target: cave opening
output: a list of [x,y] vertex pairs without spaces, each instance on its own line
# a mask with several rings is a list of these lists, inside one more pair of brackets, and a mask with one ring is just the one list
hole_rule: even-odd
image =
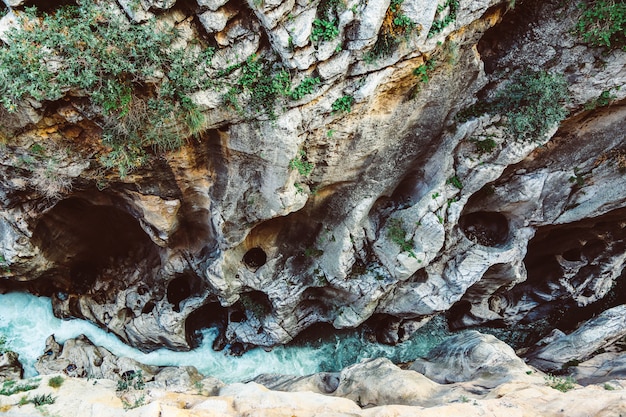
[[249,267],[253,269],[256,269],[264,265],[267,261],[267,256],[265,252],[261,247],[255,247],[248,250],[245,254],[243,258],[243,262]]
[[171,280],[167,287],[167,301],[172,304],[174,312],[180,312],[182,302],[188,298],[199,293],[201,282],[200,278],[195,275],[189,274],[180,274]]
[[217,337],[216,342],[223,339],[228,316],[228,312],[227,308],[221,306],[220,302],[209,302],[192,312],[185,321],[185,330],[186,340],[191,349],[196,348],[201,344],[203,337],[203,330],[215,327],[219,333]]
[[41,250],[47,259],[55,263],[56,271],[52,284],[48,283],[50,290],[79,294],[83,294],[90,290],[97,280],[103,268],[116,266],[126,260],[139,259],[153,259],[156,263],[158,258],[155,246],[138,222],[132,215],[114,206],[95,205],[82,198],[71,197],[58,203],[39,220],[33,232],[33,241]]
[[497,247],[507,243],[509,236],[509,227],[507,218],[502,214],[498,212],[479,211],[462,215],[459,220],[459,225],[464,234],[471,240],[483,246]]

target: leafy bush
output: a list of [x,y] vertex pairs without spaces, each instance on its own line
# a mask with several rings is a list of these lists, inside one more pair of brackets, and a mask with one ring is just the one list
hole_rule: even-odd
[[312,32],[310,38],[313,42],[330,41],[334,39],[339,35],[338,21],[339,20],[335,19],[331,21],[323,19],[315,19],[313,22]]
[[64,379],[62,376],[58,375],[53,377],[48,380],[48,385],[53,388],[57,388],[61,387],[64,381]]
[[444,30],[449,24],[453,23],[456,19],[456,15],[459,9],[460,5],[459,0],[446,0],[445,4],[437,6],[437,11],[436,18],[433,22],[429,31],[428,36],[429,38]]
[[143,374],[142,370],[130,370],[122,374],[118,380],[117,383],[116,391],[121,392],[125,392],[131,389],[141,390],[145,387],[145,383],[143,378]]
[[234,84],[230,85],[226,93],[222,96],[224,103],[245,116],[244,110],[239,102],[239,97],[245,94],[249,96],[248,105],[254,112],[267,114],[273,121],[276,117],[275,110],[275,104],[278,98],[282,96],[290,96],[291,92],[291,79],[289,73],[284,69],[274,71],[268,61],[254,54],[240,64],[236,64],[218,72],[217,77],[225,77],[237,71],[239,75]]
[[408,252],[410,257],[417,258],[413,250],[413,243],[406,239],[406,231],[403,224],[402,220],[398,219],[389,219],[388,224],[387,237],[393,242],[397,244],[403,252]]
[[313,163],[309,162],[306,156],[306,152],[300,149],[298,157],[291,160],[289,164],[289,168],[293,170],[298,170],[299,174],[306,177],[310,175],[314,167]]
[[567,86],[566,82],[562,76],[548,73],[543,71],[535,72],[528,71],[518,75],[511,81],[498,91],[492,100],[479,102],[458,114],[458,119],[462,121],[484,113],[501,114],[507,117],[507,129],[510,135],[520,141],[537,140],[547,133],[553,126],[561,122],[565,117],[567,113],[563,104],[568,97]]
[[612,94],[610,90],[603,90],[598,97],[592,100],[585,104],[584,109],[587,110],[593,110],[599,107],[604,107],[610,105],[617,97],[613,94]]
[[35,389],[39,387],[40,379],[35,379],[33,380],[26,380],[18,382],[14,380],[8,380],[4,381],[0,390],[0,395],[6,396],[10,396],[16,393],[28,391]]
[[352,105],[354,102],[354,97],[350,95],[344,95],[333,102],[332,109],[333,113],[344,112],[348,113],[352,110]]
[[436,68],[436,62],[434,58],[426,59],[423,64],[417,67],[413,70],[413,74],[418,78],[420,82],[424,83],[428,83],[431,72]]
[[386,56],[390,56],[397,48],[402,41],[407,39],[417,28],[416,24],[407,16],[400,11],[401,6],[404,0],[392,0],[387,10],[376,42],[372,48],[365,56],[365,62],[372,62],[376,59]]
[[[101,109],[103,139],[118,156],[109,158],[109,162],[125,164],[123,170],[133,169],[142,159],[122,155],[147,145],[168,149],[180,146],[180,136],[184,137],[198,132],[202,127],[202,117],[188,97],[191,92],[211,86],[213,82],[207,71],[214,53],[214,49],[197,47],[185,50],[171,47],[179,35],[175,28],[159,26],[153,21],[141,25],[131,24],[113,7],[103,4],[96,6],[93,0],[79,0],[76,5],[65,5],[51,13],[39,13],[35,7],[28,8],[18,17],[20,29],[10,29],[7,34],[9,41],[0,54],[0,102],[10,111],[14,111],[22,100],[30,97],[40,101],[56,101],[68,93],[88,96],[93,105]],[[155,82],[160,73],[163,78],[157,89]]]
[[552,388],[562,392],[566,392],[571,390],[575,388],[576,381],[570,376],[566,377],[559,377],[552,375],[548,375],[545,377],[546,385]]
[[616,49],[620,48],[626,51],[626,3],[622,0],[593,0],[587,3],[580,3],[579,7],[582,9],[582,13],[576,25],[575,30],[582,39],[591,45],[610,49]]
[[319,77],[308,77],[303,79],[301,83],[291,91],[288,93],[289,97],[293,100],[298,100],[308,94],[313,93],[314,89],[321,81]]
[[27,401],[31,403],[37,407],[45,405],[51,405],[55,403],[56,399],[56,397],[54,397],[50,394],[41,394],[35,396]]

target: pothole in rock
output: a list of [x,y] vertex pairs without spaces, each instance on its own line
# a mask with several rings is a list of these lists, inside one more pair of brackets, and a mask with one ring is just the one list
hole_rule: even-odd
[[195,348],[199,346],[202,341],[203,335],[203,330],[213,327],[217,328],[219,334],[214,344],[215,350],[221,350],[216,344],[220,343],[219,341],[223,339],[227,320],[227,308],[221,306],[220,302],[210,302],[193,311],[185,320],[185,333],[187,342],[191,348]]
[[509,231],[508,220],[503,214],[496,212],[479,211],[462,215],[459,220],[459,225],[464,234],[471,240],[481,245],[493,247],[501,246],[507,242],[509,237]]
[[49,290],[83,294],[92,288],[103,270],[118,265],[133,263],[133,259],[158,263],[157,248],[140,226],[138,221],[128,213],[115,207],[95,205],[84,199],[73,197],[60,202],[42,217],[36,226],[33,235],[33,241],[41,250],[47,259],[55,263],[57,272],[46,286]]
[[180,274],[170,281],[167,288],[167,301],[173,305],[173,310],[180,313],[181,307],[181,303],[189,297],[199,294],[201,285],[202,283],[200,278],[195,275],[189,274]]
[[249,268],[253,269],[257,269],[262,266],[267,262],[267,256],[265,252],[262,248],[258,247],[254,247],[247,251],[243,257],[243,261]]

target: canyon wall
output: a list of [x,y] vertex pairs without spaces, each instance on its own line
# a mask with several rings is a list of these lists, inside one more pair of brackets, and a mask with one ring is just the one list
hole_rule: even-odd
[[[52,297],[56,316],[85,318],[118,335],[125,342],[146,351],[162,347],[184,350],[197,345],[199,330],[216,324],[222,331],[215,348],[229,345],[235,350],[286,343],[312,325],[328,331],[368,324],[385,344],[402,341],[434,315],[446,313],[453,329],[476,325],[528,329],[526,348],[556,328],[568,332],[605,309],[624,303],[623,282],[626,187],[624,142],[626,51],[591,44],[575,29],[584,9],[571,2],[474,0],[287,1],[122,1],[77,3],[89,11],[94,34],[115,17],[126,27],[177,28],[168,63],[146,75],[125,71],[116,101],[99,100],[91,90],[52,77],[55,91],[31,91],[4,102],[0,154],[0,289],[27,291]],[[8,6],[0,25],[5,50],[19,46],[15,31],[29,31],[57,8],[41,2],[4,1]],[[165,112],[150,116],[152,99],[167,97],[164,88],[177,79],[192,83],[176,109],[186,109],[187,124]],[[71,56],[48,47],[38,64],[59,75]],[[41,9],[39,15],[27,11],[32,2]]]

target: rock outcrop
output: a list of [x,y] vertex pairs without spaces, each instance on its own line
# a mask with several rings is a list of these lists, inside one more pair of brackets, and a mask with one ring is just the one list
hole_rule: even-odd
[[[486,374],[474,373],[478,379],[471,379],[468,372],[462,378],[463,382],[439,384],[412,370],[401,369],[384,359],[368,360],[345,369],[334,380],[329,373],[297,378],[277,377],[273,382],[281,390],[271,390],[257,382],[224,384],[211,378],[193,381],[180,379],[177,387],[162,385],[171,375],[160,376],[173,368],[162,370],[154,378],[136,379],[140,373],[113,375],[115,380],[76,378],[59,373],[11,383],[12,390],[0,396],[0,410],[7,416],[29,416],[35,413],[65,416],[209,416],[286,415],[381,416],[392,415],[411,416],[460,415],[479,416],[487,414],[500,415],[583,416],[617,416],[626,411],[624,399],[626,384],[623,380],[613,380],[602,385],[579,386],[560,378],[545,378],[543,374],[530,370],[521,374],[521,360],[510,353],[510,348],[492,337],[469,331],[466,344],[467,358],[455,354],[447,362],[455,368],[484,369]],[[83,339],[79,349],[76,342],[65,342],[72,355],[93,352]],[[434,350],[429,361],[433,365],[439,353],[446,349],[445,345]],[[488,351],[500,360],[495,367],[492,359],[483,355]],[[502,372],[507,378],[494,379],[492,371]],[[49,399],[43,404],[33,404],[37,398]],[[260,377],[271,385],[272,377]],[[121,358],[117,358],[120,364],[127,363]]]

